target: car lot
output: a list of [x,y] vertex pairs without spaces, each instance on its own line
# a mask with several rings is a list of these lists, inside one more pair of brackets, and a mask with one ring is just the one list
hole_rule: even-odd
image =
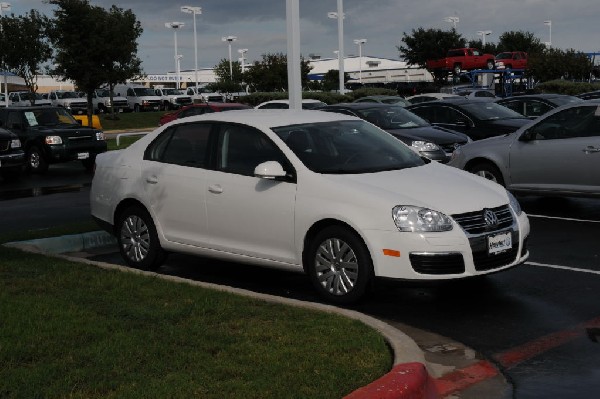
[[[513,386],[511,397],[518,399],[551,397],[571,398],[592,397],[599,391],[597,358],[600,352],[597,320],[600,314],[597,304],[597,293],[600,288],[599,248],[596,243],[600,227],[600,201],[592,199],[570,198],[569,199],[532,197],[518,197],[531,222],[530,258],[526,264],[506,273],[491,275],[479,284],[448,284],[436,285],[406,284],[386,285],[365,302],[355,308],[385,320],[406,331],[433,356],[439,348],[427,340],[430,332],[461,342],[496,364]],[[89,219],[89,186],[91,177],[75,164],[61,164],[49,170],[45,176],[27,175],[19,182],[0,181],[0,232],[40,228]],[[183,255],[171,258],[159,272],[306,300],[320,300],[303,274],[228,262],[218,262]],[[118,253],[98,255],[97,260],[123,262]],[[449,353],[460,353],[455,345],[442,348]],[[479,386],[479,380],[474,379],[475,383],[460,396],[468,399],[466,392]],[[405,329],[408,324],[416,329]],[[508,362],[509,358],[520,360]]]

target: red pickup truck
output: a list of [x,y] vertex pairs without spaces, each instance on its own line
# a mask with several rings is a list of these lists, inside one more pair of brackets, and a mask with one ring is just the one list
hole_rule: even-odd
[[495,57],[497,69],[527,69],[527,64],[528,56],[526,52],[520,51],[516,51],[514,52],[504,52],[499,54]]
[[480,50],[473,48],[461,48],[459,49],[453,49],[449,50],[446,57],[441,59],[431,60],[426,60],[426,68],[430,71],[434,72],[447,71],[452,71],[456,74],[458,74],[463,70],[486,69],[495,69],[495,56],[491,54],[483,54]]

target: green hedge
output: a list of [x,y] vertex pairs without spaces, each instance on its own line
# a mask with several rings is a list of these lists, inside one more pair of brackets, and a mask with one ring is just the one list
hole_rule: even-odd
[[[397,90],[382,88],[362,88],[342,95],[338,93],[326,92],[302,92],[302,99],[314,99],[319,100],[327,104],[334,104],[344,102],[351,102],[362,97],[374,95],[398,95]],[[284,99],[289,99],[289,93],[285,92],[256,92],[239,98],[238,102],[254,106],[266,101]]]
[[575,95],[588,92],[600,90],[600,83],[577,82],[573,82],[565,80],[554,80],[538,84],[535,88],[534,91],[538,93],[555,93],[560,94]]

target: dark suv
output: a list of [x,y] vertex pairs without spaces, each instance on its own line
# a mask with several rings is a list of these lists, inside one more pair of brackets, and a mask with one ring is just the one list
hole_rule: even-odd
[[21,174],[22,168],[25,163],[25,155],[18,137],[9,131],[0,128],[0,175],[6,180],[15,180],[19,178]]
[[42,173],[48,169],[49,164],[80,160],[85,168],[90,171],[93,167],[96,155],[107,150],[107,145],[102,131],[92,128],[82,126],[68,111],[60,107],[34,106],[32,107],[14,107],[0,108],[0,127],[10,131],[17,135],[20,140],[26,155],[26,166],[31,172]]

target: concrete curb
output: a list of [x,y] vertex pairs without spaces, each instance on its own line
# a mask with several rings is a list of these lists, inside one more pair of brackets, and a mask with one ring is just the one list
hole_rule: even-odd
[[431,376],[438,365],[428,363],[423,352],[409,336],[387,323],[356,311],[319,303],[308,302],[249,291],[249,290],[190,280],[175,276],[162,275],[154,272],[144,271],[118,265],[65,255],[68,252],[78,252],[116,244],[116,238],[102,230],[88,233],[16,242],[5,243],[4,246],[16,248],[29,252],[52,256],[72,261],[93,265],[100,268],[150,276],[178,283],[182,283],[231,293],[271,302],[342,315],[346,317],[360,321],[381,333],[393,352],[394,358],[394,366],[391,371],[372,383],[349,394],[345,399],[440,399]]

